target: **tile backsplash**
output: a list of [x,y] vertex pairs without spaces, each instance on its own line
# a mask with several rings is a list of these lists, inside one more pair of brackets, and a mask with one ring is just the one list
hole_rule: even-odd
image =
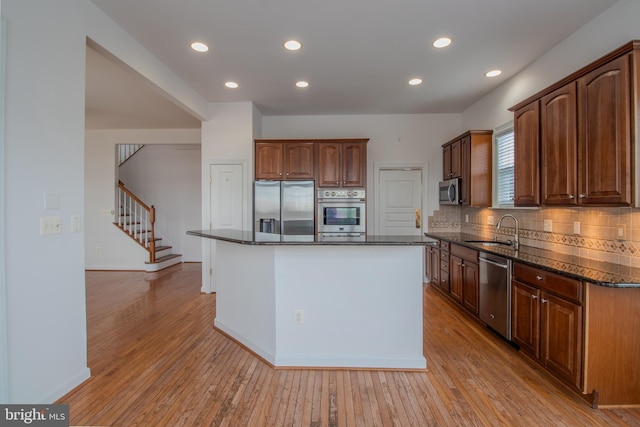
[[588,258],[640,268],[640,209],[611,207],[601,208],[551,208],[547,207],[531,209],[499,209],[450,206],[442,206],[428,219],[428,230],[436,232],[461,232],[473,234],[488,238],[508,239],[513,237],[515,228],[513,219],[504,219],[499,231],[495,226],[501,216],[508,213],[518,218],[520,229],[520,244]]

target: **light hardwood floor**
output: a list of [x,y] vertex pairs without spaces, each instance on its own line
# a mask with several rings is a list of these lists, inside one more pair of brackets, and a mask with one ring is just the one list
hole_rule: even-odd
[[424,285],[424,349],[428,367],[427,372],[404,372],[360,370],[275,370],[214,329],[215,294],[201,294],[200,264],[182,264],[158,273],[149,281],[149,273],[129,272],[87,272],[88,358],[93,377],[56,402],[70,404],[71,425],[118,426],[399,426],[640,426],[640,409],[592,409],[526,361],[509,345],[459,311],[440,292]]

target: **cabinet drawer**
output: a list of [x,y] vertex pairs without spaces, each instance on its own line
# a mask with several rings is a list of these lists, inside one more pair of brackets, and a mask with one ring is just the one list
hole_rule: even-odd
[[442,271],[449,272],[449,261],[447,261],[441,260],[440,264],[441,268]]
[[474,262],[478,262],[478,252],[477,250],[453,244],[452,243],[451,248],[451,254],[459,257],[465,260]]
[[440,249],[449,252],[450,250],[450,243],[445,241],[440,241]]
[[447,252],[441,252],[440,257],[441,260],[444,261],[449,262],[450,256],[451,255]]
[[558,274],[542,270],[529,266],[518,263],[513,263],[513,277],[519,280],[541,288],[557,295],[565,297],[579,302],[583,302],[583,287],[581,282]]
[[440,279],[440,289],[441,289],[446,292],[449,293],[450,289],[449,280],[449,273],[447,268],[447,271],[441,270]]

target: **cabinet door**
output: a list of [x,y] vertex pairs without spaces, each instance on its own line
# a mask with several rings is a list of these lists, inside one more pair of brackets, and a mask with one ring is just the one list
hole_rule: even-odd
[[452,255],[450,257],[449,279],[450,291],[449,289],[450,294],[453,298],[459,302],[462,302],[463,288],[463,274],[462,259],[456,256]]
[[342,143],[342,187],[365,187],[366,183],[366,145],[363,143],[357,142],[359,143]]
[[620,205],[630,205],[632,198],[632,154],[629,55],[625,55],[602,66],[578,80],[578,101],[579,123],[578,131],[579,203],[584,205],[597,204]]
[[313,159],[314,147],[314,143],[284,143],[284,173],[286,179],[314,179],[313,169],[314,165]]
[[545,367],[557,376],[569,381],[577,388],[581,388],[582,356],[582,306],[547,293],[541,292],[541,346],[542,360]]
[[428,257],[427,261],[428,267],[430,274],[431,283],[436,286],[441,287],[440,282],[440,250],[436,248],[428,247]]
[[462,274],[463,278],[462,287],[462,303],[464,307],[472,313],[477,316],[478,314],[479,290],[479,275],[478,264],[465,260],[463,264]]
[[576,84],[573,82],[541,98],[541,128],[542,204],[549,205],[577,205],[577,122],[576,99]]
[[451,144],[449,144],[443,147],[443,180],[446,180],[451,179],[452,175],[451,168]]
[[539,289],[532,287],[514,279],[512,282],[512,338],[513,342],[519,345],[522,351],[537,359],[539,358],[540,354],[539,342],[540,338],[540,311],[539,307],[540,291]]
[[539,150],[540,146],[539,117],[539,102],[535,101],[526,106],[514,111],[514,206],[538,206],[540,203],[540,167]]
[[283,143],[255,143],[255,179],[273,179],[278,180],[283,179]]
[[471,136],[466,136],[459,141],[460,174],[461,180],[460,198],[463,205],[470,205],[471,201],[471,168],[472,170],[471,161]]
[[461,177],[462,166],[461,161],[461,149],[462,149],[460,140],[451,143],[451,178],[457,178]]
[[341,179],[341,144],[337,143],[320,143],[318,146],[318,187],[326,188],[327,187],[339,187]]

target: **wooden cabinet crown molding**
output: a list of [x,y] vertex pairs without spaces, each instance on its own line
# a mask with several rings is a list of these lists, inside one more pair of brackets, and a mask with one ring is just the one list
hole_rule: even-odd
[[538,99],[551,93],[589,73],[609,62],[634,50],[640,50],[640,40],[633,40],[601,57],[562,79],[548,87],[534,94],[510,108],[509,111],[516,111]]

